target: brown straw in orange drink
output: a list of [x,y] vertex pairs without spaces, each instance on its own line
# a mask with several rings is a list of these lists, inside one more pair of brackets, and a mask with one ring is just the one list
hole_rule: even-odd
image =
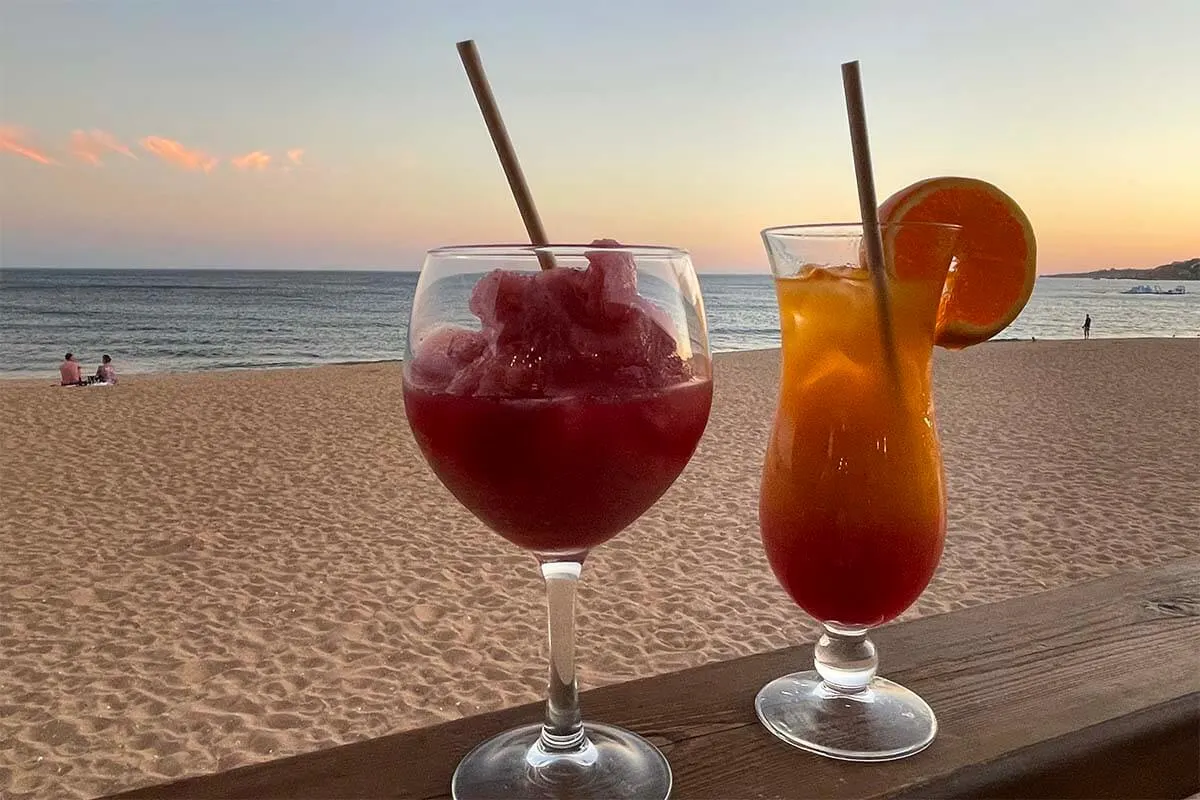
[[[534,203],[529,189],[484,71],[478,51],[473,40],[459,41],[456,46],[518,207],[531,243],[536,246],[547,246],[549,242]],[[548,252],[538,252],[538,260],[543,270],[555,267],[553,255]]]
[[878,216],[876,196],[869,147],[864,101],[858,60],[842,64],[843,83],[849,121],[867,261],[868,271],[874,284],[878,316],[885,356],[893,376],[898,376],[893,337],[893,330],[882,235]]

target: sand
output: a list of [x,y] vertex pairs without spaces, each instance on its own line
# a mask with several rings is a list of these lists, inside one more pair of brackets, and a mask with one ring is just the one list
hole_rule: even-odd
[[[544,686],[544,611],[534,561],[478,525],[438,484],[417,452],[403,415],[398,364],[376,364],[300,370],[127,377],[113,389],[61,389],[42,381],[0,384],[0,796],[87,797],[349,742],[538,699]],[[949,478],[950,528],[945,557],[931,586],[906,618],[988,603],[1200,553],[1197,465],[1200,461],[1200,340],[1107,340],[1087,342],[995,343],[936,357],[937,403]],[[812,636],[814,626],[779,589],[763,558],[756,529],[757,483],[778,377],[777,351],[719,356],[716,402],[708,431],[692,464],[667,496],[636,525],[589,558],[580,597],[580,655],[584,688],[795,644]]]

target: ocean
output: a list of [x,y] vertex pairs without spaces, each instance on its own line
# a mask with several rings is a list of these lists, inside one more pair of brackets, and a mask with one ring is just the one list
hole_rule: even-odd
[[[103,353],[111,354],[120,374],[224,369],[296,367],[328,363],[401,359],[410,305],[417,278],[417,272],[4,269],[0,271],[0,377],[55,377],[64,351],[73,351],[86,372],[94,370]],[[1200,286],[1181,296],[1121,294],[1139,281],[1040,278],[1026,310],[999,338],[1078,339],[1085,312],[1093,317],[1093,337],[1200,337]],[[713,351],[733,351],[774,347],[779,345],[778,318],[771,280],[765,274],[709,274],[700,276]]]

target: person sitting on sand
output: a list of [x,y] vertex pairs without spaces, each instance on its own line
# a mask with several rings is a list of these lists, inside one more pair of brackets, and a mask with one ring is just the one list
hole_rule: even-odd
[[109,384],[115,384],[117,380],[115,369],[112,364],[112,358],[107,354],[102,355],[102,363],[98,368],[95,377],[101,382]]
[[61,386],[75,386],[83,384],[80,366],[74,359],[73,354],[69,352],[64,355],[64,360],[60,366]]

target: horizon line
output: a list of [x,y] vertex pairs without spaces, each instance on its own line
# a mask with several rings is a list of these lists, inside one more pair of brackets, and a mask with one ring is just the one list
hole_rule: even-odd
[[[158,265],[154,266],[140,265],[115,267],[109,266],[92,266],[0,265],[0,270],[63,271],[196,271],[219,272],[332,272],[365,273],[402,272],[420,273],[422,267],[342,267],[330,266],[308,267],[259,267]],[[1036,277],[1067,277],[1109,270],[1148,270],[1163,266],[1195,260],[1195,258],[1182,258],[1151,267],[1095,267],[1049,273],[1038,272]],[[735,268],[696,270],[697,275],[770,275],[770,267],[763,269],[741,269]]]

